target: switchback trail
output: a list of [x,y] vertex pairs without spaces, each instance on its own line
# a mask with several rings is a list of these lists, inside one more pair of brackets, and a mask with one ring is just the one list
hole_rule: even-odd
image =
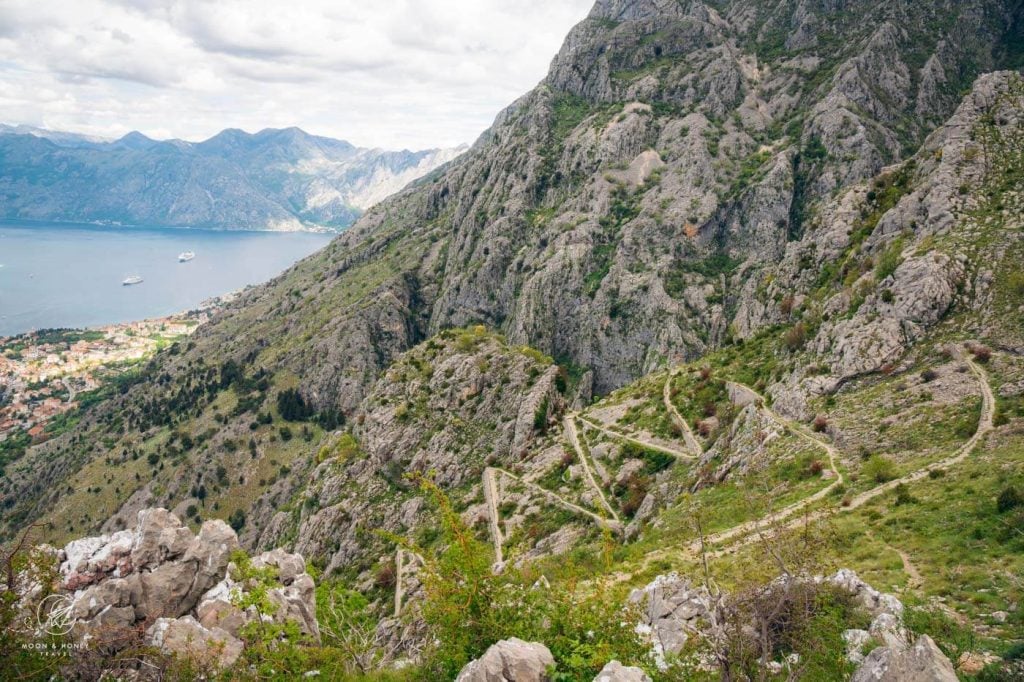
[[628,435],[611,429],[579,415],[579,420],[589,427],[599,431],[613,438],[623,441],[627,441],[648,449],[659,451],[679,459],[691,460],[696,458],[696,455],[655,443],[646,439]]
[[699,456],[703,449],[699,442],[694,435],[687,421],[678,410],[671,399],[671,381],[676,373],[669,371],[663,389],[663,400],[665,407],[669,414],[671,419],[679,430],[688,450],[695,456]]
[[[758,408],[771,419],[784,428],[788,428],[802,438],[816,446],[824,449],[828,456],[830,469],[833,473],[834,479],[832,483],[811,495],[777,511],[755,520],[745,522],[731,528],[705,537],[705,544],[719,544],[740,536],[744,536],[766,525],[775,524],[788,518],[827,496],[831,491],[844,482],[844,477],[836,465],[840,454],[831,444],[816,436],[803,425],[782,416],[767,406],[763,397],[751,388],[735,382],[728,382],[733,386],[756,395],[759,399]],[[690,544],[690,548],[699,547],[699,542]]]
[[499,566],[503,564],[503,538],[500,528],[498,502],[498,491],[495,473],[495,469],[488,467],[484,469],[482,482],[488,517],[489,527],[495,553],[495,563]]
[[567,436],[579,459],[586,478],[590,486],[596,494],[602,505],[605,509],[616,522],[620,521],[619,517],[607,500],[601,487],[599,486],[592,470],[585,451],[580,442],[575,417],[571,414],[564,417],[564,425]]
[[950,457],[861,493],[851,499],[850,503],[841,510],[846,511],[855,509],[884,493],[892,490],[899,485],[918,481],[929,475],[931,471],[944,470],[957,465],[967,458],[988,432],[994,428],[995,398],[984,370],[972,360],[960,354],[978,381],[982,397],[982,408],[977,428],[973,436]]
[[498,468],[493,468],[494,472],[505,475],[537,493],[547,498],[549,502],[563,507],[575,513],[586,516],[602,527],[616,531],[621,530],[622,526],[621,522],[604,517],[566,500],[557,494],[504,469]]
[[[977,379],[982,399],[982,408],[977,428],[971,438],[950,457],[865,491],[855,496],[846,504],[838,509],[838,513],[845,513],[858,508],[870,501],[894,489],[899,485],[918,481],[928,476],[931,471],[948,469],[960,463],[967,458],[988,432],[994,428],[995,399],[985,372],[978,364],[958,352],[958,355],[968,366]],[[819,520],[829,513],[829,509],[819,509],[802,519],[792,520],[782,525],[780,529],[793,528],[798,522],[803,523]],[[731,553],[750,542],[751,538],[747,537],[719,553]],[[823,491],[797,504],[802,508],[820,498]],[[798,432],[808,437],[812,437],[802,424],[791,423]],[[767,517],[759,521],[756,525],[778,521],[778,518]],[[830,460],[836,452],[829,446]],[[712,538],[706,538],[707,543]]]

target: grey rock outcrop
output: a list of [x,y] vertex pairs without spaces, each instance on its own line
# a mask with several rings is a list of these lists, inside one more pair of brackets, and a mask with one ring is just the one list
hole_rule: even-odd
[[[221,666],[231,666],[244,646],[239,638],[243,625],[261,616],[252,609],[244,611],[235,605],[253,585],[233,577],[238,571],[230,561],[231,553],[240,546],[234,530],[218,519],[205,522],[196,536],[165,508],[140,510],[136,527],[111,534],[74,540],[56,553],[60,562],[58,592],[69,596],[72,631],[79,639],[87,640],[145,627],[148,641],[163,650]],[[278,585],[267,588],[267,597],[276,608],[272,618],[278,622],[297,621],[302,631],[318,642],[319,630],[315,614],[315,584],[305,569],[303,557],[276,549],[250,559],[254,568],[271,568]]]
[[852,677],[850,682],[956,682],[958,678],[952,664],[929,636],[923,635],[910,647],[878,647],[870,653]]
[[[316,617],[315,586],[313,579],[306,571],[305,562],[301,555],[288,553],[279,548],[252,557],[249,564],[256,569],[272,568],[277,584],[267,589],[266,595],[275,608],[272,618],[275,622],[282,623],[292,621],[298,624],[302,632],[319,642],[320,634]],[[220,628],[236,636],[244,625],[260,617],[253,609],[245,611],[234,605],[250,586],[246,581],[236,581],[237,567],[233,564],[229,564],[222,580],[203,595],[195,610],[196,615],[203,626],[210,628]]]
[[433,481],[446,490],[480,483],[485,466],[517,467],[525,464],[525,454],[564,407],[564,398],[558,389],[558,368],[538,355],[507,344],[493,334],[475,329],[445,331],[401,356],[381,378],[364,401],[352,431],[359,451],[337,456],[337,439],[329,439],[323,447],[324,456],[305,482],[304,497],[317,499],[317,505],[303,505],[299,515],[281,514],[266,500],[258,501],[250,518],[264,526],[257,546],[273,548],[291,533],[298,537],[294,549],[306,556],[327,556],[327,571],[363,558],[376,558],[386,551],[383,543],[370,541],[354,519],[373,520],[374,526],[397,533],[418,529],[432,512],[409,475],[430,473]]
[[690,637],[702,629],[713,606],[706,588],[694,586],[686,579],[674,573],[663,576],[659,576],[646,586],[635,590],[629,596],[630,603],[639,605],[642,610],[641,629],[649,635],[657,657],[679,653]]
[[462,669],[457,677],[455,682],[546,682],[549,678],[548,671],[554,664],[554,659],[547,647],[540,643],[528,642],[515,638],[504,639],[489,647],[483,656],[469,663]]
[[884,614],[890,615],[898,619],[902,619],[904,607],[901,601],[893,595],[880,592],[861,579],[855,572],[849,569],[840,569],[833,575],[825,579],[831,584],[846,591],[854,596],[859,604],[870,614],[876,618]]
[[651,678],[641,669],[637,667],[625,666],[615,659],[606,664],[594,679],[594,682],[651,682]]
[[73,541],[63,549],[59,569],[61,590],[72,595],[71,614],[84,634],[94,627],[131,625],[137,622],[150,622],[163,617],[175,618],[192,611],[205,591],[213,587],[226,571],[231,551],[238,548],[237,536],[222,520],[206,521],[196,536],[173,515],[163,509],[149,509],[139,513],[136,528],[108,535]]
[[219,668],[228,668],[235,663],[243,651],[244,645],[240,640],[220,628],[207,629],[190,615],[179,618],[158,618],[147,631],[147,637],[152,645],[167,653],[196,662],[203,666],[211,666]]
[[[630,593],[629,602],[640,607],[639,631],[649,637],[656,663],[664,665],[666,655],[678,654],[694,635],[714,639],[721,637],[723,632],[715,625],[721,622],[723,609],[728,609],[730,595],[722,595],[716,599],[703,586],[695,586],[685,578],[674,573],[658,576],[646,586]],[[873,639],[892,651],[902,651],[909,646],[910,636],[902,622],[903,604],[893,595],[881,593],[859,578],[853,570],[841,569],[831,576],[820,576],[810,579],[813,583],[828,585],[848,593],[872,618],[869,630],[846,630],[843,635],[849,660],[856,662],[864,661],[863,646]],[[784,585],[781,578],[767,589]]]

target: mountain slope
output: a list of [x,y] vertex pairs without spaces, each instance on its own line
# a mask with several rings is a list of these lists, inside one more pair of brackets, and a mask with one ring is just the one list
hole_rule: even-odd
[[11,219],[91,222],[98,221],[132,225],[161,225],[235,229],[299,229],[311,227],[345,228],[367,208],[456,156],[462,150],[390,151],[357,148],[346,142],[310,135],[296,128],[279,130],[269,129],[251,135],[239,130],[226,130],[204,142],[157,141],[135,132],[111,142],[14,127],[0,128],[0,216]]
[[[1019,349],[1019,297],[1012,278],[1020,160],[1020,77],[1010,72],[982,76],[961,104],[958,91],[985,70],[1017,64],[1012,33],[1021,21],[1020,3],[847,3],[841,11],[809,2],[601,2],[570,35],[543,84],[508,108],[467,154],[376,207],[328,247],[240,300],[184,344],[161,353],[122,394],[88,412],[72,430],[30,450],[1,487],[7,532],[40,515],[58,523],[48,531],[60,539],[93,529],[154,501],[224,516],[243,506],[251,518],[243,539],[251,546],[296,543],[334,569],[365,568],[379,551],[377,542],[346,530],[343,549],[316,516],[346,523],[344,498],[301,505],[320,445],[331,445],[343,420],[357,441],[385,416],[378,442],[402,434],[379,396],[414,388],[387,368],[448,328],[479,324],[504,332],[509,346],[531,345],[563,366],[564,401],[580,405],[664,367],[707,356],[731,363],[727,377],[768,395],[786,418],[810,418],[838,390],[869,375],[899,370],[908,350],[977,336]],[[502,451],[494,465],[524,480],[502,478],[528,501],[553,463],[564,462],[548,482],[563,514],[604,513],[584,469],[569,470],[569,457],[601,459],[595,452],[578,454],[540,417],[522,453]],[[630,534],[684,489],[661,480],[669,460],[626,453],[614,463],[635,469],[610,491],[621,516],[643,515]],[[432,448],[428,435],[439,426],[430,411],[409,417],[424,440],[402,436],[402,451],[364,460],[377,474],[395,461],[392,477]],[[443,461],[468,472],[448,481],[469,504],[483,500],[462,487],[482,469],[476,444]],[[700,439],[729,430],[724,383],[691,409],[724,410]],[[358,516],[396,522],[395,498],[383,494]],[[246,447],[256,470],[239,483],[221,480]],[[466,415],[483,424],[512,418],[506,405]],[[554,528],[542,528],[511,539],[529,553]],[[802,461],[814,448],[794,438],[779,455]],[[287,424],[282,409],[299,399],[299,426]],[[794,495],[815,494],[819,482],[804,478]],[[195,478],[187,485],[174,477],[181,469]],[[234,133],[212,143],[231,149]]]
[[[733,585],[777,569],[765,533],[824,528],[831,559],[904,592],[955,661],[966,644],[1009,653],[1021,636],[1020,503],[1024,421],[1024,287],[1021,280],[1024,159],[1024,76],[1002,67],[1019,67],[1020,3],[680,2],[603,0],[570,35],[544,83],[509,107],[469,152],[375,207],[327,248],[239,300],[188,340],[159,354],[113,396],[9,466],[0,490],[6,537],[34,518],[52,542],[124,526],[139,508],[162,504],[192,519],[232,517],[247,548],[287,547],[377,597],[393,557],[389,531],[429,549],[436,547],[436,520],[406,474],[433,476],[474,531],[508,562],[530,561],[552,579],[601,576],[632,587],[671,569]],[[231,149],[237,135],[226,133],[211,145]]]

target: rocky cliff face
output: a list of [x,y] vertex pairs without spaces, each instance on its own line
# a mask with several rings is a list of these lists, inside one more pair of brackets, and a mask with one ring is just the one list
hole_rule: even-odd
[[462,149],[391,152],[359,148],[342,141],[310,135],[298,129],[267,130],[251,135],[238,130],[226,130],[204,142],[192,143],[179,140],[157,141],[135,132],[113,142],[20,127],[0,127],[0,216],[10,219],[83,222],[96,221],[128,225],[198,227],[224,229],[291,230],[313,228],[340,228],[349,225],[366,209],[458,155]]

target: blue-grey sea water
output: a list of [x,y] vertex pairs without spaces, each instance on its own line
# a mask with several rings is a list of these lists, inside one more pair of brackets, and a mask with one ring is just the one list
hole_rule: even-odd
[[[40,224],[0,222],[0,337],[43,328],[92,326],[162,316],[194,308],[205,299],[269,280],[297,261],[325,246],[332,235],[305,233],[285,233]],[[122,286],[122,280],[131,275],[138,275],[145,281],[135,286]],[[179,252],[194,251],[195,259],[186,263],[178,263]]]

